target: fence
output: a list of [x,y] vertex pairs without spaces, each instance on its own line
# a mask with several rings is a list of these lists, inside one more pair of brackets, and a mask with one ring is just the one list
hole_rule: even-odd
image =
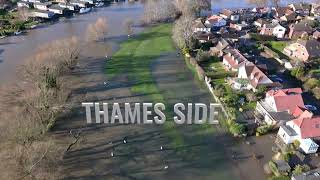
[[211,79],[206,76],[204,77],[205,83],[210,92],[214,98],[216,102],[220,104],[223,112],[228,119],[230,119],[230,117],[226,110],[225,109],[225,108],[219,98],[214,94],[213,87],[211,85]]
[[205,72],[201,66],[199,66],[198,62],[193,58],[186,57],[185,59],[194,67],[197,74],[200,80],[204,80],[207,88],[208,88],[210,92],[214,98],[217,103],[221,105],[222,109],[222,111],[229,120],[230,118],[230,117],[225,108],[219,99],[214,93],[213,88],[211,85],[211,79],[206,76],[205,73]]

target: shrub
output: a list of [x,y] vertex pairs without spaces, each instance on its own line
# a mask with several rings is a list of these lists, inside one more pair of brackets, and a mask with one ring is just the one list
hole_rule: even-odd
[[289,161],[292,156],[292,153],[286,152],[288,153],[284,153],[282,156],[282,159],[286,161],[286,162],[290,162]]
[[270,125],[265,125],[258,127],[256,131],[256,135],[258,136],[263,135],[267,133],[272,130],[272,126]]
[[271,171],[272,171],[274,175],[279,176],[280,174],[278,170],[277,166],[273,161],[269,161],[269,164],[268,162]]
[[305,72],[303,68],[301,67],[296,67],[298,68],[293,68],[290,73],[293,77],[300,78],[304,76]]
[[315,87],[312,91],[316,99],[317,98],[319,101],[320,97],[320,89],[318,86],[316,89]]
[[259,86],[257,90],[256,95],[258,98],[263,98],[267,90],[268,89],[264,86]]
[[200,49],[197,53],[196,58],[197,62],[205,62],[210,60],[211,58],[211,56],[209,52],[208,51],[204,51]]
[[267,179],[270,180],[290,180],[290,178],[289,177],[284,175],[279,175],[281,176],[273,176]]
[[320,81],[317,79],[315,78],[311,78],[307,80],[303,85],[303,86],[305,90],[310,90],[320,85]]
[[298,149],[300,146],[300,141],[296,140],[294,140],[293,144],[296,149]]
[[245,126],[242,124],[237,123],[233,121],[232,122],[229,129],[232,134],[235,135],[240,135],[244,133],[245,133]]
[[298,165],[296,166],[295,167],[293,171],[292,170],[293,175],[299,175],[310,170],[310,167],[307,165],[302,165],[304,166]]

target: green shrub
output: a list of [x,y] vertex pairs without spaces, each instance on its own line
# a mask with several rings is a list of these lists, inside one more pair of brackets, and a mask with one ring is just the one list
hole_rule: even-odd
[[268,133],[268,132],[272,130],[273,126],[269,125],[265,125],[258,127],[256,131],[257,136],[264,135]]
[[278,170],[277,166],[273,161],[269,161],[269,164],[268,162],[271,171],[272,171],[275,176],[280,176],[280,174]]
[[200,49],[197,53],[196,58],[194,58],[198,61],[196,62],[205,62],[210,60],[211,58],[211,56],[209,52],[208,51],[204,51]]
[[296,67],[298,68],[293,68],[290,73],[293,77],[300,78],[304,76],[305,72],[304,68],[300,67]]
[[230,132],[234,135],[240,135],[245,133],[245,126],[242,124],[237,123],[233,121],[231,122],[233,123],[231,123],[229,128]]
[[303,85],[303,86],[305,90],[310,90],[320,85],[320,81],[317,79],[315,78],[311,78],[307,80]]
[[290,177],[283,175],[279,175],[281,176],[273,176],[267,179],[270,180],[290,180]]
[[304,166],[298,165],[296,166],[295,167],[293,171],[292,170],[293,175],[299,175],[310,170],[310,167],[307,165],[302,165]]

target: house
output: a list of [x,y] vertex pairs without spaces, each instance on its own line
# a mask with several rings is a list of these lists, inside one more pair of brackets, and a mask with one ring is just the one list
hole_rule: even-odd
[[47,11],[50,6],[51,6],[51,2],[42,2],[44,3],[39,2],[35,2],[34,4],[34,8],[40,10]]
[[17,4],[17,6],[21,8],[22,7],[30,8],[33,7],[33,4],[29,2],[25,1],[18,1]]
[[271,125],[281,125],[292,119],[300,115],[305,111],[300,111],[304,106],[304,102],[302,96],[302,88],[292,88],[290,89],[285,89],[271,90],[266,93],[266,97],[262,100],[257,103],[255,111],[256,113],[256,121],[259,123],[265,123]]
[[57,14],[63,15],[66,11],[67,9],[62,7],[58,5],[53,5],[49,7],[48,10],[49,11],[54,13]]
[[29,3],[41,3],[48,2],[46,0],[28,0]]
[[316,139],[320,137],[320,116],[313,116],[311,112],[308,114],[299,116],[299,118],[289,121],[284,125],[281,126],[278,132],[278,138],[282,140],[286,145],[291,144],[296,141],[300,141],[300,146],[299,146],[302,151],[307,154],[316,153],[318,150],[319,145],[313,140]]
[[298,14],[301,15],[310,15],[311,9],[312,6],[310,4],[302,3],[298,3],[296,4],[289,4],[288,7],[289,7]]
[[313,34],[313,38],[317,40],[320,40],[320,31],[318,30],[316,30]]
[[96,2],[93,0],[81,0],[79,1],[86,2],[89,4],[94,4]]
[[50,19],[50,18],[54,17],[55,14],[54,13],[49,11],[39,10],[35,9],[33,13],[31,15],[34,17],[42,18],[46,19]]
[[71,11],[77,11],[78,10],[78,6],[70,4],[63,3],[59,3],[58,5],[63,8],[66,8],[70,10]]
[[270,21],[266,19],[262,18],[257,19],[255,22],[254,20],[254,24],[253,22],[254,26],[261,28],[262,27],[266,24],[270,24]]
[[195,39],[196,39],[201,43],[205,43],[210,41],[216,37],[210,32],[195,32],[193,35]]
[[228,9],[224,9],[220,15],[222,17],[225,19],[227,19],[233,21],[239,21],[240,17],[239,13],[236,13]]
[[55,2],[60,3],[66,3],[66,0],[55,0]]
[[77,6],[81,8],[87,7],[89,4],[90,3],[78,0],[70,0],[70,4],[73,5]]
[[246,29],[250,26],[244,22],[240,23],[230,23],[230,29],[232,29],[236,31],[241,31]]
[[310,40],[299,40],[296,42],[291,44],[284,48],[283,53],[292,59],[294,59],[306,62],[311,59],[319,58],[320,56],[320,42],[314,39]]
[[239,67],[243,64],[249,61],[241,54],[239,50],[235,49],[229,49],[226,55],[223,56],[223,64],[228,70],[233,71],[238,71]]
[[211,28],[210,27],[206,27],[208,26],[203,22],[201,18],[197,18],[199,19],[196,19],[192,27],[193,31],[193,32],[197,33],[195,32],[207,32],[207,33],[211,31]]
[[282,38],[284,38],[286,30],[286,28],[282,26],[278,23],[270,23],[268,24],[264,24],[261,29],[260,33],[261,35],[274,36],[281,39]]
[[316,168],[318,169],[314,169],[307,172],[305,172],[299,175],[292,175],[291,180],[319,180],[320,178],[320,168]]
[[308,38],[309,35],[313,32],[313,28],[307,23],[298,23],[296,24],[291,24],[289,28],[289,38],[292,39],[300,39],[298,38],[304,39]]
[[226,20],[221,17],[216,15],[214,15],[210,16],[205,22],[205,24],[207,27],[214,28],[219,28],[225,26],[226,26],[227,23]]
[[281,86],[280,84],[276,83],[275,83],[267,77],[267,75],[256,65],[250,62],[246,62],[241,64],[238,70],[238,74],[237,78],[239,79],[243,79],[247,81],[247,83],[243,84],[241,84],[235,83],[234,86],[236,89],[242,89],[253,90],[255,93],[260,86],[271,87],[277,87]]
[[276,8],[272,8],[271,13],[271,14],[274,18],[278,18],[282,17],[286,15],[288,15],[294,12],[295,11],[292,11],[290,7],[278,7]]
[[232,43],[228,40],[223,38],[219,38],[218,43],[217,42],[216,46],[210,48],[210,53],[212,56],[216,56],[221,57],[223,55],[223,51],[226,49],[230,48],[231,44]]
[[269,13],[270,12],[270,8],[268,7],[256,7],[252,9],[252,12],[257,13],[261,15],[265,15]]
[[293,13],[286,14],[283,16],[282,16],[279,18],[281,22],[294,23],[295,23],[297,19],[297,14],[295,12],[291,12]]

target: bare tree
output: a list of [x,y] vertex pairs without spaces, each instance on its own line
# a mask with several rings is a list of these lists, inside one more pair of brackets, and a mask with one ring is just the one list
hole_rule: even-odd
[[133,33],[133,24],[134,24],[133,20],[129,18],[130,19],[126,19],[124,22],[124,27],[126,32],[129,38]]
[[98,41],[102,39],[107,34],[108,30],[107,22],[106,18],[100,18],[102,17],[98,18],[94,24],[89,24],[87,30],[87,40],[90,41]]
[[268,5],[269,1],[270,0],[246,0],[251,4],[253,4],[259,7],[266,7]]
[[153,23],[170,21],[174,20],[174,19],[177,15],[177,9],[175,5],[172,1],[173,0],[149,0],[145,3],[144,8],[144,12],[143,19],[142,19],[144,23]]
[[19,9],[18,7],[18,16],[19,20],[23,21],[27,21],[30,15],[29,10],[28,12],[28,8],[24,7],[20,7]]
[[178,19],[175,23],[173,29],[173,39],[175,42],[181,49],[186,48],[190,48],[192,37],[193,33],[192,28],[194,17],[192,16],[186,16],[184,15]]

